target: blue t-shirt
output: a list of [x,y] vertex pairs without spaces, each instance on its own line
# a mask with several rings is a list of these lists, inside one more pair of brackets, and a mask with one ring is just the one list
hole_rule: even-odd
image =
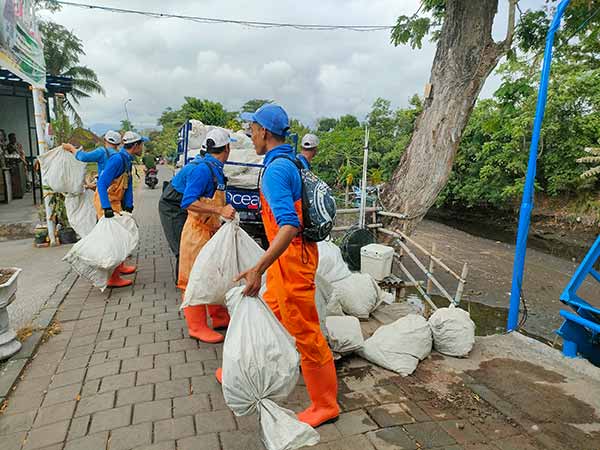
[[189,175],[198,163],[204,159],[201,155],[197,155],[194,159],[187,164],[175,175],[171,181],[173,188],[178,192],[182,194],[184,193]]
[[112,182],[123,174],[127,172],[129,176],[126,190],[124,194],[123,203],[126,208],[133,208],[133,182],[131,173],[133,157],[127,151],[123,151],[113,154],[107,161],[104,171],[100,174],[97,185],[97,188],[103,210],[111,207],[107,191]]
[[77,160],[88,163],[91,162],[96,162],[98,167],[98,177],[104,170],[109,157],[117,153],[116,149],[103,147],[99,147],[94,150],[90,152],[86,152],[82,150],[77,151],[75,156]]
[[307,170],[311,170],[311,165],[307,158],[303,155],[302,154],[298,154],[297,157],[298,160],[302,163],[303,167]]
[[[187,209],[190,205],[202,197],[207,198],[212,198],[217,190],[225,190],[225,177],[223,171],[224,164],[220,161],[209,154],[207,154],[199,164],[189,164],[193,167],[188,175],[181,206],[183,209]],[[215,186],[215,176],[217,182]]]
[[261,190],[273,214],[278,226],[290,225],[300,228],[300,221],[294,205],[297,201],[301,199],[302,191],[302,183],[298,168],[293,161],[296,157],[294,150],[289,144],[283,144],[268,151],[264,159],[265,170],[262,177]]

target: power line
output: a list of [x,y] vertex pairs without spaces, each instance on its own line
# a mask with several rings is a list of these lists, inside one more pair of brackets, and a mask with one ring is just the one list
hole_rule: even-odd
[[389,25],[331,25],[309,24],[285,23],[271,22],[251,21],[215,18],[155,12],[93,5],[67,1],[58,1],[59,5],[76,7],[84,9],[91,9],[124,14],[131,14],[140,15],[153,18],[171,18],[184,20],[206,24],[232,24],[255,28],[267,29],[268,28],[288,28],[306,31],[332,31],[341,30],[345,31],[368,32],[391,30],[395,26]]

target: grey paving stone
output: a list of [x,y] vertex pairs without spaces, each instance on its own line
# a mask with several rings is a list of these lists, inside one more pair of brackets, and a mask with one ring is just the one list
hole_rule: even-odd
[[81,416],[94,413],[100,411],[113,408],[114,402],[115,393],[112,391],[105,393],[81,398],[78,403],[76,411],[75,416]]
[[153,400],[154,390],[154,386],[151,384],[145,384],[147,385],[138,386],[127,388],[121,389],[117,391],[117,397],[116,406],[122,406],[128,404],[147,402]]
[[163,367],[154,369],[144,370],[137,372],[137,379],[136,384],[140,385],[163,382],[170,380],[170,367]]
[[179,417],[189,415],[193,415],[200,412],[211,411],[210,402],[207,394],[195,394],[173,399],[173,417]]
[[1,367],[0,372],[0,397],[6,397],[10,392],[13,386],[23,370],[28,360],[22,359],[20,360],[10,360]]
[[66,443],[64,450],[106,450],[107,443],[108,439],[108,432],[107,431],[98,433],[77,439],[71,440]]
[[130,309],[126,311],[120,311],[116,313],[116,319],[119,320],[123,319],[127,319],[131,317],[137,317],[141,315],[141,311],[138,307],[134,309]]
[[87,415],[88,416],[77,417],[71,420],[71,426],[70,424],[67,440],[77,439],[83,437],[87,434],[88,429],[90,420],[91,420],[91,416]]
[[203,362],[198,361],[175,365],[171,369],[173,379],[186,378],[191,378],[195,376],[200,376],[204,375],[204,369]]
[[175,352],[177,353],[170,352],[172,353],[161,354],[155,355],[155,367],[159,367],[179,365],[185,363],[185,356],[184,352]]
[[344,436],[349,436],[364,433],[378,428],[377,426],[363,410],[358,410],[351,412],[340,414],[339,418],[335,425],[338,430]]
[[105,331],[109,330],[113,330],[127,327],[127,320],[103,320],[102,323],[100,330]]
[[406,432],[401,428],[403,427],[396,426],[366,433],[366,436],[377,450],[416,450],[417,446],[416,442],[410,438]]
[[218,436],[215,432],[211,434],[206,434],[199,436],[195,436],[182,439],[177,441],[177,449],[180,450],[221,450],[219,441]]
[[[140,447],[136,447],[132,450],[175,450],[176,446],[176,442],[174,441],[162,441],[164,442],[159,442],[154,444],[141,446]],[[205,449],[201,447],[199,447],[203,450]],[[195,450],[199,450],[201,449],[197,449]]]
[[64,359],[59,365],[57,369],[57,373],[63,372],[86,367],[90,359],[90,355],[83,355],[85,356],[73,357],[75,358]]
[[126,337],[135,336],[140,334],[140,327],[138,326],[130,326],[132,327],[128,327],[117,329],[112,332],[112,336],[115,337]]
[[484,442],[486,441],[486,437],[470,423],[464,420],[451,420],[447,421],[442,421],[437,423],[460,444],[471,443]]
[[130,359],[134,358],[138,356],[138,349],[137,345],[132,347],[126,347],[118,349],[110,350],[107,357],[108,360],[123,360]]
[[222,392],[218,392],[220,393],[210,393],[208,394],[211,405],[211,410],[214,411],[218,411],[226,409],[228,410],[229,409],[225,402]]
[[45,394],[41,391],[35,391],[28,393],[16,392],[15,390],[10,396],[8,400],[9,410],[10,414],[14,414],[36,410],[39,408],[42,403]]
[[22,431],[28,431],[32,427],[36,413],[36,411],[29,411],[24,413],[14,414],[9,415],[5,414],[0,415],[0,436],[3,436],[11,434]]
[[445,446],[456,444],[456,441],[436,423],[432,422],[425,422],[406,425],[404,427],[408,434],[418,442],[422,446],[427,448]]
[[160,400],[134,404],[134,408],[133,423],[135,424],[144,422],[157,421],[173,417],[172,416],[172,408],[170,399],[166,399]]
[[111,443],[110,450],[129,450],[135,447],[150,444],[152,440],[152,423],[141,423],[143,424],[134,425],[112,431],[111,436]]
[[326,445],[327,450],[371,450],[374,448],[368,439],[365,435],[357,435],[355,436],[351,436],[340,439],[340,440],[328,442]]
[[54,389],[65,386],[73,384],[81,383],[83,381],[85,374],[85,368],[80,368],[82,369],[77,369],[63,372],[55,375],[52,380],[49,389]]
[[127,319],[128,325],[129,326],[140,326],[148,323],[152,323],[154,319],[153,320],[153,316],[140,316],[138,317],[134,317]]
[[81,383],[74,384],[55,389],[49,390],[46,395],[43,402],[44,407],[71,400],[75,400],[81,391],[82,385]]
[[34,428],[38,428],[47,425],[72,418],[77,401],[69,401],[42,408],[39,410],[34,423]]
[[169,349],[168,348],[168,342],[157,342],[159,343],[148,344],[144,344],[140,345],[140,356],[149,355],[154,355],[159,354],[168,353]]
[[135,386],[135,374],[134,372],[122,374],[109,376],[102,378],[100,389],[100,392],[104,392]]
[[215,378],[214,374],[209,374],[211,375],[206,375],[192,378],[192,388],[194,393],[222,393],[222,388]]
[[186,416],[177,418],[163,420],[154,423],[154,435],[156,441],[171,440],[175,440],[188,437],[195,435],[194,423],[193,416]]
[[259,435],[255,432],[235,431],[227,432],[220,433],[220,435],[222,446],[222,450],[264,450],[265,448],[260,439]]
[[170,350],[176,352],[190,350],[198,350],[198,345],[196,340],[187,338],[189,339],[182,339],[172,340],[169,342]]
[[79,318],[81,319],[90,318],[96,317],[104,315],[105,308],[103,307],[93,307],[95,308],[84,309],[82,310]]
[[144,334],[140,334],[133,336],[128,336],[126,339],[126,345],[129,346],[140,345],[145,344],[154,343],[154,333],[142,333]]
[[31,358],[35,351],[43,336],[43,331],[39,331],[32,333],[32,335],[23,342],[21,348],[18,353],[12,356],[11,360],[27,359]]
[[141,326],[141,331],[142,333],[146,333],[162,331],[167,329],[167,323],[163,322],[154,322],[150,323],[143,323]]
[[94,433],[107,430],[110,430],[126,426],[130,424],[131,414],[131,405],[121,407],[95,413],[92,417],[89,433]]
[[101,379],[95,379],[84,383],[81,389],[81,396],[83,397],[93,395],[95,395],[99,390]]
[[379,426],[383,428],[416,422],[415,420],[405,409],[401,404],[387,404],[376,407],[367,409],[368,413]]
[[259,431],[259,422],[258,417],[255,413],[250,415],[237,417],[236,415],[234,418],[236,422],[238,430],[249,431]]
[[216,353],[213,348],[204,349],[200,348],[198,349],[190,350],[186,350],[186,359],[188,362],[197,361],[202,361],[213,360],[217,359]]
[[228,410],[221,411],[205,412],[200,413],[195,416],[197,434],[202,434],[236,430],[237,426],[232,413]]
[[90,360],[88,364],[89,367],[99,364],[103,364],[103,363],[107,362],[107,360],[108,352],[99,352],[101,353],[96,353],[92,354]]
[[125,346],[125,337],[118,337],[116,338],[110,339],[102,341],[96,343],[95,351],[107,351],[121,348]]
[[160,342],[174,340],[178,340],[183,338],[183,334],[181,329],[176,329],[178,330],[165,330],[159,331],[155,333],[155,340],[156,342]]
[[123,360],[121,366],[121,373],[133,371],[139,371],[143,370],[152,369],[154,365],[154,358],[151,354],[146,356],[144,356],[126,360]]
[[86,376],[86,381],[101,378],[112,375],[115,375],[119,373],[120,361],[116,360],[115,361],[111,361],[100,364],[98,364],[88,368]]
[[69,419],[65,421],[59,422],[32,430],[28,435],[27,440],[23,446],[23,450],[39,449],[44,447],[63,442],[67,435],[67,431],[70,423]]
[[3,436],[0,439],[2,443],[2,450],[21,450],[22,444],[26,438],[27,434],[26,432],[18,432],[7,435]]
[[158,399],[179,397],[191,394],[189,382],[187,379],[178,379],[180,380],[167,381],[156,383],[155,388],[155,398]]

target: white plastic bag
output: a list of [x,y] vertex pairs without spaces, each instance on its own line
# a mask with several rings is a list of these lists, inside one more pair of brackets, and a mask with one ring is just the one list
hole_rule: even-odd
[[326,318],[326,324],[328,332],[328,342],[332,351],[341,355],[347,354],[358,350],[363,347],[364,341],[360,323],[357,318],[350,316],[332,316]]
[[362,349],[358,351],[359,355],[375,364],[405,376],[409,375],[414,372],[419,362],[430,354],[432,346],[432,332],[426,319],[419,315],[410,314],[388,325],[380,326],[370,338],[365,341]]
[[287,398],[296,385],[299,375],[299,357],[294,340],[276,318],[262,299],[255,297],[243,297],[243,287],[236,287],[228,292],[226,302],[231,318],[223,349],[223,369],[222,387],[226,404],[238,417],[258,413],[261,429],[261,439],[268,450],[290,450],[318,443],[320,438],[318,433],[308,425],[297,420],[296,415],[291,411],[277,405],[275,401]]
[[63,259],[70,264],[77,273],[91,282],[94,286],[99,288],[103,291],[106,287],[109,278],[115,268],[127,258],[137,245],[139,240],[139,234],[135,222],[130,214],[122,214],[109,219],[102,217],[90,233],[74,245]]
[[77,160],[71,153],[60,146],[38,156],[41,168],[43,184],[49,186],[51,191],[59,193],[69,193],[78,194],[82,192],[83,188],[86,170],[86,164]]
[[340,248],[331,241],[322,241],[318,243],[319,259],[317,273],[331,283],[338,282],[351,276],[351,272],[343,259]]
[[327,312],[327,306],[333,292],[333,286],[317,274],[316,273],[315,280],[316,289],[315,292],[315,304],[319,318],[321,331],[326,338],[328,337],[326,322]]
[[364,320],[368,319],[370,315],[387,297],[391,295],[381,290],[376,281],[368,274],[354,273],[348,277],[340,281],[334,282],[333,302],[339,302],[344,313]]
[[93,201],[94,199],[94,191],[88,190],[86,189],[82,194],[69,194],[65,195],[65,206],[68,220],[70,225],[81,238],[87,236],[92,230],[96,224],[97,220],[97,216]]
[[189,281],[181,308],[203,304],[225,304],[225,294],[235,286],[241,284],[233,282],[234,277],[240,273],[253,267],[264,253],[262,249],[239,225],[239,219],[237,215],[234,220],[223,225],[200,251],[192,267],[189,277]]
[[475,341],[475,325],[468,312],[453,305],[447,308],[440,308],[432,314],[428,321],[432,331],[434,346],[437,351],[448,356],[463,357],[467,356],[472,349]]

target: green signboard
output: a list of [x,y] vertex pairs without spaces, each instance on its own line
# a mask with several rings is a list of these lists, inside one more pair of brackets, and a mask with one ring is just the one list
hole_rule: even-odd
[[0,0],[0,66],[10,71],[35,87],[45,88],[45,63],[42,43],[36,20],[33,0]]

